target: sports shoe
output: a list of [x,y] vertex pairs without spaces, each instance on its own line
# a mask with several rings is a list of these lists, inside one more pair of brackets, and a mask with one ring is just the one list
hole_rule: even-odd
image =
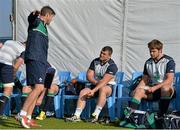
[[110,118],[105,116],[105,117],[102,118],[97,121],[101,124],[109,124],[110,122]]
[[0,119],[5,120],[9,118],[7,116],[3,114],[4,115],[0,115]]
[[70,122],[77,122],[81,121],[80,117],[78,117],[75,115],[69,118],[66,118],[65,121]]
[[20,121],[21,115],[20,117],[20,113],[18,113],[15,117],[16,120],[19,121]]
[[39,115],[39,116],[36,117],[37,120],[44,120],[46,117],[46,113],[43,111],[41,111]]
[[53,117],[55,113],[51,111],[47,111],[46,114],[47,117]]
[[98,118],[94,112],[91,116],[90,120],[89,121],[89,122],[94,123],[98,123]]
[[37,124],[33,119],[29,119],[28,121],[28,125],[32,127],[41,127],[41,125]]
[[30,128],[29,123],[28,125],[28,120],[26,116],[21,116],[20,119],[20,124],[25,128]]

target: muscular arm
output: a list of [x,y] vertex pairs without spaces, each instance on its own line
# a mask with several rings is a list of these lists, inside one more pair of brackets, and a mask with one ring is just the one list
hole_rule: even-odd
[[153,91],[154,91],[164,86],[171,86],[173,82],[174,77],[174,73],[167,73],[166,75],[166,79],[161,83],[154,86],[153,87]]
[[107,84],[114,76],[110,74],[108,74],[106,73],[102,79],[98,81],[94,79],[94,70],[89,69],[87,73],[87,80],[94,85],[96,85],[96,87],[91,91],[96,92],[97,91],[102,87],[106,85],[107,85]]
[[98,81],[94,79],[94,75],[95,75],[94,71],[90,69],[88,69],[87,74],[87,79],[91,84],[95,85],[99,82]]
[[106,85],[107,85],[107,84],[114,76],[110,74],[108,74],[106,73],[103,78],[104,79],[102,79],[98,82],[96,86],[93,90],[94,92],[98,91],[98,90]]

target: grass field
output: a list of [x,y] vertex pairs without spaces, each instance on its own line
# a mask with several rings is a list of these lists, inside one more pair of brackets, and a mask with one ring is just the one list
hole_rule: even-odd
[[[37,121],[38,125],[39,124],[43,126],[37,129],[123,129],[119,127],[117,123],[105,124],[94,124],[81,121],[83,122],[65,122],[64,120],[55,118],[48,118],[43,121]],[[13,118],[15,117],[9,117],[8,119],[4,120],[0,120],[0,129],[22,129],[22,128],[19,123],[20,122],[18,122]]]

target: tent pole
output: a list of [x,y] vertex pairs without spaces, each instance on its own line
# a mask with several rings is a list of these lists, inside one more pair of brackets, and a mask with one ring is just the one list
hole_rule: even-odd
[[16,0],[12,0],[12,14],[10,15],[10,19],[12,26],[12,39],[15,40],[16,40]]

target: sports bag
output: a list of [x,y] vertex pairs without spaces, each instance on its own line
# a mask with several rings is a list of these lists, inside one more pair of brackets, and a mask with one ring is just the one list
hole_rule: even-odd
[[65,94],[68,95],[79,95],[80,91],[85,88],[85,83],[83,82],[78,81],[74,79],[72,81],[65,86]]
[[165,115],[162,117],[155,116],[156,123],[156,127],[160,129],[180,129],[180,111],[176,111],[174,112],[173,112],[170,114]]
[[139,110],[135,110],[128,107],[127,108],[126,107],[124,111],[125,119],[122,121],[121,121],[119,125],[122,127],[131,128],[143,128],[141,129],[148,128],[156,128],[155,125],[155,117],[154,119],[155,114],[153,113],[148,112]]

